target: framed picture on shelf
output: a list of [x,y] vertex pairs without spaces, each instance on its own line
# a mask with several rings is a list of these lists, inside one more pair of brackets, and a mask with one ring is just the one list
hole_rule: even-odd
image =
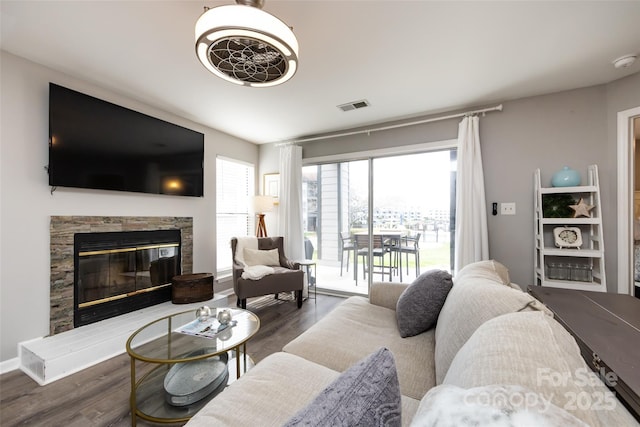
[[270,196],[274,198],[274,203],[275,205],[279,204],[280,180],[280,173],[272,173],[270,174],[264,174],[263,179],[263,191],[264,195]]
[[580,248],[583,244],[581,230],[577,227],[566,227],[555,227],[553,230],[555,245],[560,248]]

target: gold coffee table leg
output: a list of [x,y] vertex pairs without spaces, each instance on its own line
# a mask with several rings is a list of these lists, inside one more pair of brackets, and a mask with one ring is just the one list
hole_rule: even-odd
[[131,419],[131,423],[132,427],[136,427],[137,422],[136,407],[136,394],[135,396],[136,391],[135,382],[136,382],[135,375],[135,358],[131,357],[131,390],[130,399]]

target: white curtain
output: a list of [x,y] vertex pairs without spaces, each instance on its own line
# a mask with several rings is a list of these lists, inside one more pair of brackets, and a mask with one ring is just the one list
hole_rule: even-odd
[[279,234],[284,236],[284,247],[286,256],[292,260],[300,260],[305,259],[304,252],[304,244],[302,198],[302,147],[293,145],[280,147],[280,201],[278,221],[278,226]]
[[457,157],[456,207],[455,252],[454,271],[458,271],[467,264],[489,258],[487,223],[483,172],[479,133],[479,120],[477,116],[463,118],[459,125]]

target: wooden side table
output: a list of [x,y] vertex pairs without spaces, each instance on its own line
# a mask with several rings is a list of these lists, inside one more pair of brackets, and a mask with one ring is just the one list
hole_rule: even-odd
[[564,326],[575,338],[586,362],[597,374],[615,375],[616,383],[612,388],[634,416],[640,420],[640,371],[638,367],[640,352],[640,299],[627,295],[536,286],[529,286],[528,291],[552,311],[556,320]]

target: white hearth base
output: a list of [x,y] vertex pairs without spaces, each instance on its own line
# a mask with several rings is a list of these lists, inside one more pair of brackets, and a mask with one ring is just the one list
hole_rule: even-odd
[[87,325],[51,336],[21,342],[18,347],[18,357],[21,370],[41,385],[45,385],[125,352],[126,341],[132,333],[144,325],[164,316],[181,311],[194,310],[203,305],[214,305],[214,301],[226,298],[233,293],[233,289],[218,292],[212,300],[190,304],[175,304],[167,302],[113,318]]

